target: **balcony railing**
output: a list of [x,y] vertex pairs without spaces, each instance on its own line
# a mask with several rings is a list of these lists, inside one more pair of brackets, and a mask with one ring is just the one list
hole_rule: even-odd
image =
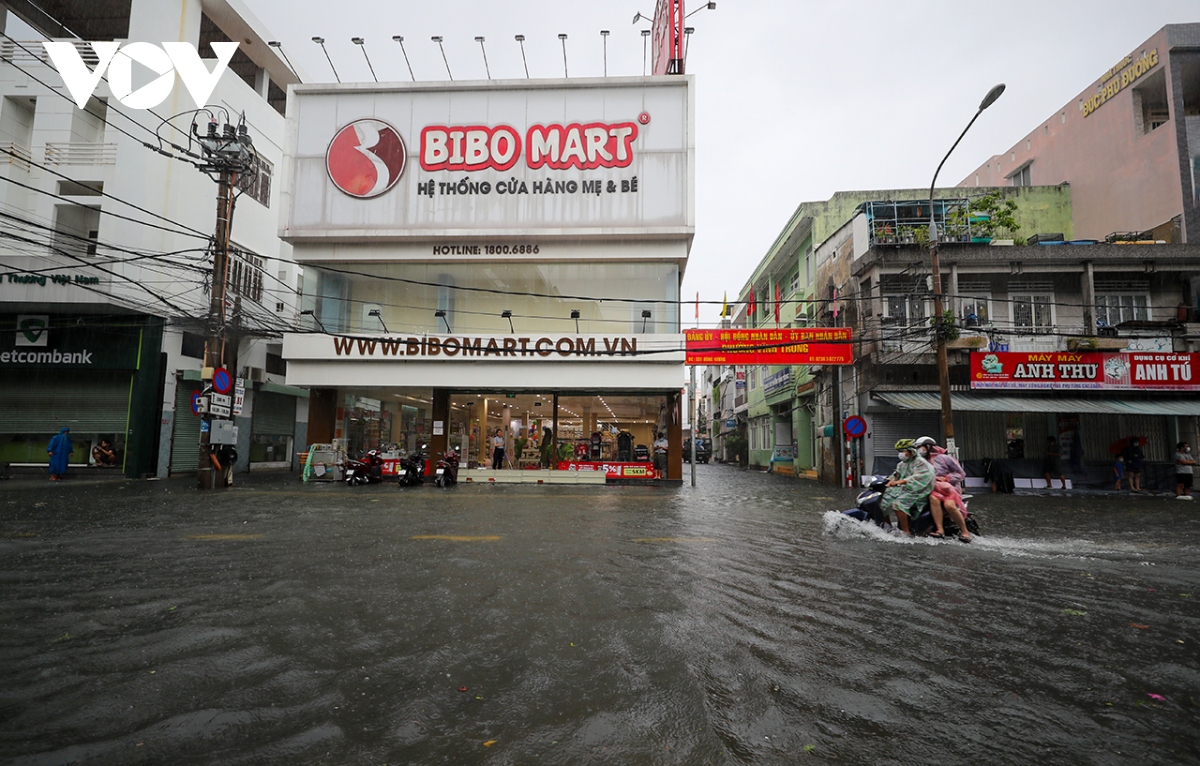
[[[1,39],[0,44],[0,57],[16,65],[33,62],[49,63],[49,59],[41,40],[24,40],[16,41],[9,39]],[[71,42],[77,50],[82,60],[91,70],[99,63],[98,57],[88,42],[76,39],[57,40],[57,42]]]
[[[928,232],[931,215],[929,200],[898,202],[869,202],[864,204],[863,209],[867,216],[872,245],[928,245]],[[940,243],[964,243],[989,241],[983,234],[983,227],[990,220],[986,213],[968,213],[970,200],[964,199],[938,199],[933,201],[932,217],[938,227],[938,238]]]
[[0,163],[12,165],[17,167],[25,171],[29,171],[32,161],[32,157],[29,149],[18,143],[12,141],[0,143]]
[[101,143],[74,142],[70,143],[47,143],[45,147],[45,164],[54,166],[65,165],[85,166],[114,165],[116,161],[117,147],[116,143]]

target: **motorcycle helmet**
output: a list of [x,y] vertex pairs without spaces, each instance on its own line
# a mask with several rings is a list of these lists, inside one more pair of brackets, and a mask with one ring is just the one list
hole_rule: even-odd
[[894,449],[898,452],[908,450],[915,450],[915,445],[913,439],[903,438],[895,442]]
[[931,447],[936,445],[936,441],[932,437],[922,436],[912,442],[912,447],[917,448],[924,446]]

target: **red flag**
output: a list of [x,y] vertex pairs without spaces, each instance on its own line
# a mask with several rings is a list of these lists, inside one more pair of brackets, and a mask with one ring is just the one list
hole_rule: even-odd
[[748,313],[750,318],[753,319],[756,311],[756,304],[754,288],[752,284],[749,292]]
[[778,282],[775,285],[775,297],[774,316],[778,328],[780,322],[781,288]]

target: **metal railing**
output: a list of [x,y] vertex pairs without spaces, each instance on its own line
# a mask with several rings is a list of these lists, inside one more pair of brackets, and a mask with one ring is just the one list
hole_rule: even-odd
[[4,163],[15,166],[29,172],[31,166],[32,158],[30,150],[26,147],[18,143],[12,141],[0,143],[0,163]]
[[85,166],[106,165],[115,165],[117,149],[116,143],[104,143],[72,142],[70,143],[47,143],[45,147],[45,161],[47,165],[81,165]]
[[[0,44],[0,59],[17,64],[33,62],[50,63],[41,40],[19,40],[1,39]],[[72,43],[79,53],[82,60],[89,68],[93,68],[99,63],[99,59],[95,52],[87,41],[72,39],[60,39],[55,42],[67,42]]]

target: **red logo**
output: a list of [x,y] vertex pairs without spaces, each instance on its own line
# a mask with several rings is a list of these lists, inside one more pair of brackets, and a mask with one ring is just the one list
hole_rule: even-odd
[[345,126],[335,135],[327,151],[326,165],[331,180],[342,191],[352,196],[365,199],[375,197],[388,191],[400,178],[406,165],[407,153],[404,143],[396,129],[377,119],[362,119]]

